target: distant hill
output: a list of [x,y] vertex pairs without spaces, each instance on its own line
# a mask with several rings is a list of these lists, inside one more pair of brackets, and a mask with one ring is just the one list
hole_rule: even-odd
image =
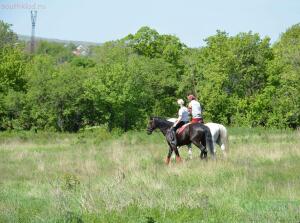
[[[102,43],[88,42],[84,41],[68,40],[55,39],[40,37],[35,37],[37,41],[41,41],[42,40],[51,42],[64,43],[66,44],[71,43],[75,44],[76,46],[81,45],[87,46],[96,45],[102,45]],[[26,41],[24,42],[29,42],[31,38],[30,36],[18,34],[18,35],[19,40]]]

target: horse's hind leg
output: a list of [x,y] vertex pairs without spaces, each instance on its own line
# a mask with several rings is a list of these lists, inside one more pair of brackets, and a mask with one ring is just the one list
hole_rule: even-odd
[[220,146],[224,156],[226,157],[228,150],[228,136],[226,128],[223,125],[221,129],[220,127],[221,132],[220,137]]
[[227,153],[225,149],[226,148],[224,143],[223,142],[220,146],[224,157],[227,157]]
[[193,145],[189,144],[186,146],[188,147],[188,151],[189,159],[192,159],[192,146]]
[[226,153],[225,147],[226,149],[224,139],[220,138],[222,137],[220,135],[217,142],[220,147],[224,157],[226,157],[227,154]]
[[199,148],[201,152],[200,154],[200,158],[203,159],[207,157],[206,142],[204,139],[203,142],[201,142],[198,140],[194,140],[192,141],[194,145],[195,145]]
[[207,151],[201,151],[200,158],[202,159],[206,159],[207,157]]

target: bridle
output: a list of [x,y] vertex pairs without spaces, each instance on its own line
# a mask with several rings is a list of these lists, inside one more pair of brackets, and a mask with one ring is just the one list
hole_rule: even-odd
[[152,134],[153,130],[154,132],[155,126],[153,126],[154,119],[151,119],[150,123],[151,123],[147,128],[147,132],[149,135]]

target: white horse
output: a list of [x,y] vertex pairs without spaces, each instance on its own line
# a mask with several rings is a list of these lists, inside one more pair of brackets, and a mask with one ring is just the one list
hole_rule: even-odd
[[[212,136],[213,144],[214,148],[214,152],[216,152],[216,148],[215,150],[217,144],[219,145],[224,156],[226,156],[226,152],[228,151],[228,133],[226,128],[222,124],[214,123],[206,123],[205,125],[210,129]],[[174,123],[177,119],[175,118],[171,118],[167,120]],[[189,154],[190,158],[192,156],[191,147],[189,147]]]
[[218,144],[220,146],[221,150],[225,156],[229,148],[228,147],[228,132],[225,126],[221,125],[223,124],[214,123],[210,122],[212,123],[208,123],[204,124],[210,129],[212,135],[214,147],[214,152],[216,152],[215,147],[216,149],[216,144]]

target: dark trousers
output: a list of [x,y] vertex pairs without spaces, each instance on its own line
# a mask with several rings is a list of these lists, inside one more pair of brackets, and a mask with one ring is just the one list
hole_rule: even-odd
[[185,124],[189,122],[181,121],[178,123],[177,124],[174,128],[173,126],[173,129],[176,133],[176,130],[183,126]]

